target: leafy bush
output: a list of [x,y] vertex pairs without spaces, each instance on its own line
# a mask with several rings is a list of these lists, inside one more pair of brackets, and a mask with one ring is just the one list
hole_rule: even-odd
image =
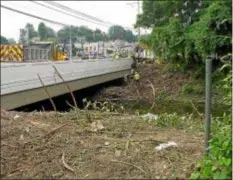
[[160,115],[156,121],[156,125],[160,127],[165,127],[170,126],[174,127],[178,126],[176,127],[182,127],[179,125],[183,124],[181,123],[182,121],[182,117],[178,116],[176,113],[170,114],[165,113],[165,114]]
[[[199,77],[203,77],[205,61],[207,55],[214,53],[220,56],[225,55],[231,51],[232,39],[231,41],[232,31],[232,10],[231,1],[204,1],[200,0],[194,1],[151,1],[143,0],[143,13],[138,16],[136,26],[147,27],[153,28],[152,34],[141,40],[142,43],[150,47],[155,53],[159,57],[169,64],[174,63],[179,65],[178,69],[183,72],[187,71],[187,69],[192,68],[196,70],[197,72],[195,76]],[[216,65],[213,65],[218,68],[221,63],[218,58]]]
[[191,179],[231,179],[232,173],[232,146],[231,125],[231,115],[228,115],[224,114],[223,117],[215,119],[212,136],[214,137],[210,140],[210,154],[203,159],[197,166],[195,172],[191,175]]

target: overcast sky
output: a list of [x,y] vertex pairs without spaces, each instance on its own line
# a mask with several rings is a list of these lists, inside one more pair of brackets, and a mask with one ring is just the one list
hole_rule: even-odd
[[[136,3],[133,1],[56,1],[59,3],[85,13],[113,23],[121,25],[125,27],[129,27],[133,28],[133,24],[134,24],[136,20],[137,8],[137,4],[134,4],[134,6],[128,4]],[[26,12],[49,19],[69,24],[78,26],[85,25],[92,29],[98,28],[106,32],[107,32],[108,28],[103,26],[97,25],[92,23],[77,19],[68,15],[64,15],[58,12],[51,10],[28,1],[1,1],[1,4],[12,8]],[[1,35],[10,38],[14,38],[17,42],[19,38],[19,29],[24,28],[26,23],[28,22],[33,24],[37,31],[38,24],[42,21],[24,15],[1,8]],[[51,26],[54,30],[58,30],[63,27],[61,26],[45,22],[47,26]]]

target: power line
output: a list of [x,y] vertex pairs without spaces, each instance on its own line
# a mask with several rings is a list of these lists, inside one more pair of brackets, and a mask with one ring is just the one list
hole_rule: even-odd
[[31,2],[46,8],[59,12],[63,14],[65,14],[79,19],[93,23],[95,23],[95,24],[104,26],[108,27],[110,26],[105,25],[95,22],[94,22],[89,19],[85,19],[81,17],[76,16],[72,14],[70,14],[66,12],[56,9],[52,7],[50,7],[46,5],[33,1],[29,1]]
[[75,13],[82,16],[82,17],[86,17],[90,19],[92,19],[99,22],[103,23],[107,23],[105,22],[101,19],[95,17],[79,11],[66,6],[56,2],[52,1],[45,1],[45,3],[49,3],[48,4],[56,6],[62,9],[64,9]]
[[57,24],[63,26],[70,26],[70,25],[63,23],[59,22],[44,18],[38,16],[28,13],[18,10],[12,8],[2,5],[0,5],[1,7],[9,10],[15,12],[25,15],[31,17],[45,21],[50,23]]
[[[20,14],[21,14],[31,17],[45,21],[53,24],[57,24],[63,26],[72,26],[70,25],[56,21],[55,21],[41,17],[28,13],[15,9],[2,5],[0,5],[2,7],[11,11],[16,12]],[[54,10],[55,10],[62,13],[67,14],[71,16],[75,16],[74,15],[66,13],[67,12],[60,11],[56,9],[52,8]],[[39,4],[40,3],[34,2],[35,3]],[[40,5],[45,6],[45,5],[40,4]],[[79,18],[81,17],[77,17],[75,18]],[[47,8],[51,8],[52,7],[49,7]],[[96,23],[94,22],[93,22],[91,23]],[[86,21],[88,21],[87,19]]]
[[[112,25],[116,25],[118,24],[114,24],[110,22],[107,22],[101,19],[97,18],[94,17],[87,14],[73,9],[64,5],[51,1],[43,1],[46,3],[61,9],[69,12],[73,12],[74,14],[79,15],[90,18],[93,20],[97,20],[96,21],[108,24],[112,26]],[[125,29],[132,30],[132,28],[126,27],[124,27]]]

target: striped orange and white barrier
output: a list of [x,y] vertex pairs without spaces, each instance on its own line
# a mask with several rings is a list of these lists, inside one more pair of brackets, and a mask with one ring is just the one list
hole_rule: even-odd
[[5,62],[10,61],[22,61],[23,59],[23,45],[1,45],[1,61]]

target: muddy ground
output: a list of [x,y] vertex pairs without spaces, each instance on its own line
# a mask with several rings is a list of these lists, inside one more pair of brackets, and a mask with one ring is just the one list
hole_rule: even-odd
[[[81,178],[85,179],[90,178],[161,178],[188,178],[195,165],[203,156],[203,133],[190,131],[184,129],[166,128],[159,128],[152,124],[135,115],[112,113],[102,113],[94,111],[74,110],[69,113],[60,113],[56,116],[55,112],[34,112],[30,113],[8,112],[1,110],[1,179],[36,178],[60,178],[64,179],[73,178]],[[179,147],[173,147],[160,151],[154,149],[161,143],[166,143],[169,141],[173,141],[177,143]]]

